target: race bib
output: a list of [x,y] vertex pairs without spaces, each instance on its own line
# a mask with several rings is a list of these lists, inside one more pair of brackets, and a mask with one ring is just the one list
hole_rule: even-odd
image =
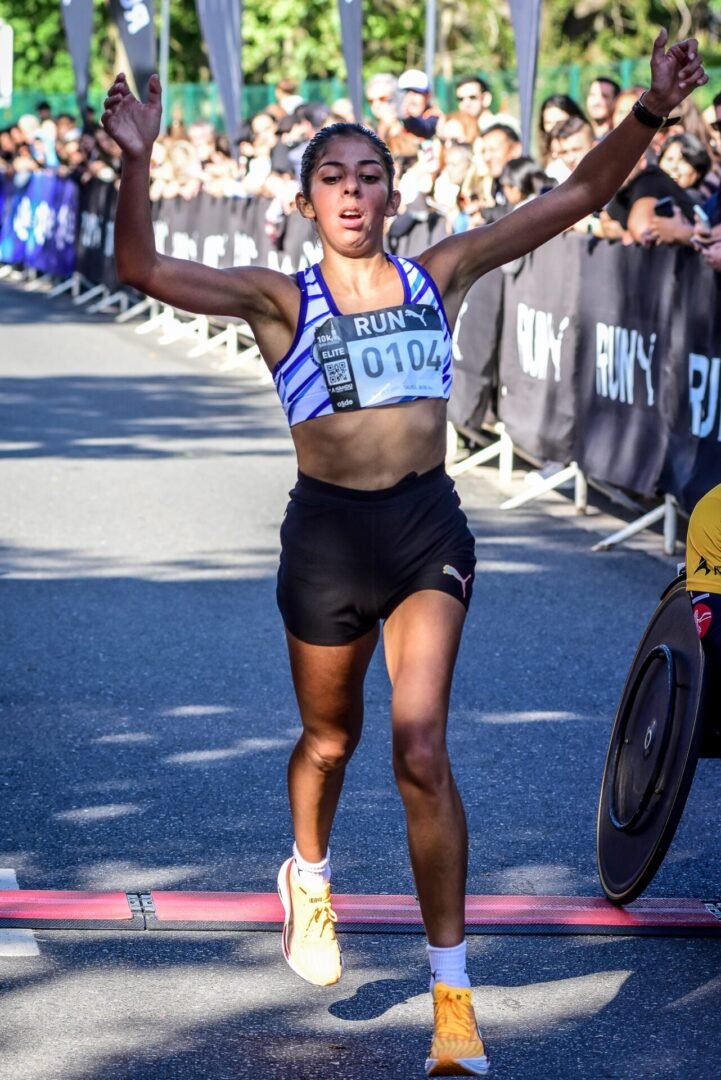
[[438,311],[430,305],[407,304],[367,313],[331,317],[316,329],[313,357],[322,370],[333,410],[342,412],[380,405],[405,397],[430,398],[444,396],[442,372],[447,346],[444,342],[444,331]]

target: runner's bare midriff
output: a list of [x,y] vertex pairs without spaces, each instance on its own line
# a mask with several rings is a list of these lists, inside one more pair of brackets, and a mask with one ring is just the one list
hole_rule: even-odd
[[376,490],[392,486],[412,472],[423,474],[443,462],[446,448],[446,402],[442,399],[427,399],[408,403],[359,410],[351,413],[327,415],[296,425],[292,430],[300,470],[305,474],[330,483],[362,490]]

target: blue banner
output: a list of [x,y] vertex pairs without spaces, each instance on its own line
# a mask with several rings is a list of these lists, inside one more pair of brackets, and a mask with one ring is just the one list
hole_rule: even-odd
[[14,189],[12,181],[9,177],[0,175],[0,233],[1,233],[7,211],[11,201]]
[[75,265],[75,240],[77,233],[78,188],[74,182],[49,175],[38,174],[32,177],[25,187],[15,193],[11,200],[0,234],[0,261],[7,263],[22,263],[41,272],[66,277],[73,273]]

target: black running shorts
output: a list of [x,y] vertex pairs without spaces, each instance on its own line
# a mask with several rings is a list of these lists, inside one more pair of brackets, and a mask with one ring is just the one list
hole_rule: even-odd
[[419,476],[414,472],[389,489],[366,491],[336,486],[299,473],[281,528],[281,552],[276,599],[287,629],[298,639],[311,644],[334,645],[347,644],[367,633],[412,593],[432,588],[455,597],[468,609],[475,570],[475,545],[453,483],[441,465]]

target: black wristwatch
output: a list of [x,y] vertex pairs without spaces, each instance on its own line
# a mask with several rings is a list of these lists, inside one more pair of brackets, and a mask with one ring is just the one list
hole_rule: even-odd
[[658,130],[678,124],[681,118],[680,116],[668,117],[659,116],[651,111],[645,106],[644,101],[647,91],[644,91],[632,107],[632,111],[638,121],[645,126]]

